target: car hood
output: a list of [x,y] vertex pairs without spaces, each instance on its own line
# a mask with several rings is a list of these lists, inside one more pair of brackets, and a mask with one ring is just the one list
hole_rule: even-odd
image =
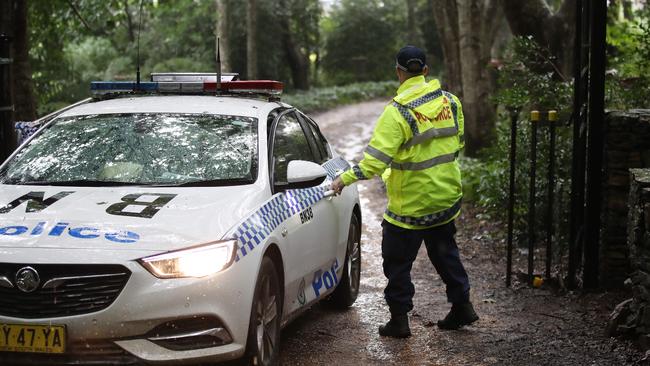
[[19,251],[37,249],[45,253],[53,253],[62,249],[71,254],[76,250],[108,251],[120,257],[138,256],[163,252],[223,239],[230,229],[249,213],[266,200],[270,194],[261,183],[241,186],[218,187],[61,187],[0,185],[0,255],[0,262],[6,256]]

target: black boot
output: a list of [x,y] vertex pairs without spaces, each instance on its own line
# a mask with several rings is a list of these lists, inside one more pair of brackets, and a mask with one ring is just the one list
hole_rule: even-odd
[[471,324],[479,319],[479,318],[474,309],[471,302],[463,304],[453,304],[451,310],[443,320],[439,320],[437,324],[440,329],[451,330],[456,330],[463,326]]
[[392,317],[385,325],[379,326],[379,335],[384,336],[398,338],[405,338],[411,336],[407,314],[398,314],[390,316]]

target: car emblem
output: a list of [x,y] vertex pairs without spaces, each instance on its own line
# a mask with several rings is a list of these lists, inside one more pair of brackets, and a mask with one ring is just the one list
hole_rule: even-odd
[[30,267],[23,267],[17,271],[16,276],[15,284],[18,289],[26,293],[34,292],[38,287],[40,283],[40,279],[38,273],[34,268]]

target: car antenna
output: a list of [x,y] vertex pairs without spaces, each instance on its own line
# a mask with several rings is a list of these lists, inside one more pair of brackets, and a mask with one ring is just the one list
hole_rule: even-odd
[[138,32],[137,39],[137,57],[136,80],[136,85],[135,90],[138,91],[140,90],[141,73],[140,72],[140,37],[142,20],[142,16],[143,0],[140,1],[139,14]]
[[217,65],[216,86],[217,94],[221,94],[221,80],[222,72],[221,68],[220,47],[220,39],[221,38],[217,37],[217,57],[216,61]]

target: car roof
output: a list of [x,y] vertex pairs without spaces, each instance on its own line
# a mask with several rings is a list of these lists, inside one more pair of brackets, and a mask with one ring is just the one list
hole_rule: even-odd
[[63,117],[100,114],[139,113],[192,113],[234,115],[253,117],[259,117],[262,113],[266,114],[272,109],[278,107],[288,107],[283,103],[270,102],[266,100],[233,96],[177,95],[170,96],[162,95],[144,96],[123,97],[89,102],[70,109],[58,116]]

